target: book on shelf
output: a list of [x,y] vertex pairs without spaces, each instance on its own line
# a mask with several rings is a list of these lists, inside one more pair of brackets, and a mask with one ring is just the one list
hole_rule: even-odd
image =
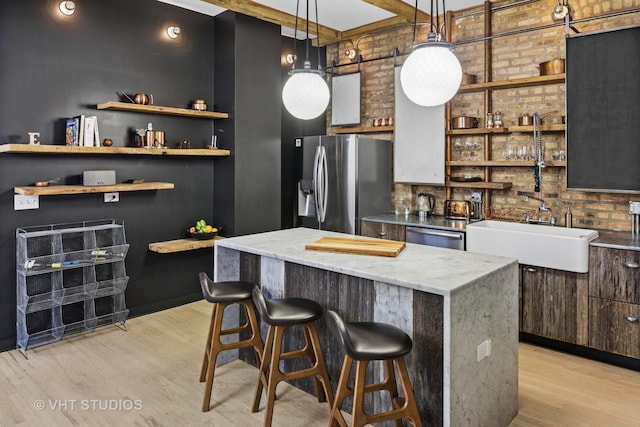
[[65,137],[65,144],[68,146],[77,146],[79,141],[79,120],[75,118],[69,118],[66,120]]
[[85,118],[83,144],[80,144],[88,147],[95,146],[99,146],[99,138],[97,120],[97,116],[87,116]]
[[65,144],[73,146],[80,146],[84,145],[85,115],[80,115],[66,119],[65,138]]

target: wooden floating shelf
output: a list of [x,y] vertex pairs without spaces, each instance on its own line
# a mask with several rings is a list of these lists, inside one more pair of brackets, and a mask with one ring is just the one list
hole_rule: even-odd
[[[565,124],[552,124],[550,125],[542,125],[539,129],[543,132],[561,132],[565,131]],[[533,125],[527,126],[513,126],[509,127],[509,132],[533,132]]]
[[[533,167],[533,161],[524,161],[502,160],[476,161],[456,160],[458,161],[448,161],[444,163],[448,166],[457,166],[480,167]],[[544,161],[547,167],[566,167],[566,161],[556,160],[554,161]]]
[[204,240],[199,240],[191,238],[180,239],[168,241],[149,243],[148,248],[150,251],[158,253],[172,253],[181,252],[205,248],[210,248],[215,246],[215,241],[225,238],[217,235],[214,239]]
[[394,126],[373,126],[371,127],[353,127],[333,128],[334,133],[337,134],[364,133],[388,133],[394,131]]
[[45,187],[28,186],[22,187],[14,187],[14,193],[22,195],[52,195],[75,194],[101,193],[114,192],[142,191],[155,190],[163,190],[174,189],[174,184],[167,182],[148,182],[139,184],[121,184],[98,186],[68,185],[52,185]]
[[206,111],[202,111],[184,108],[171,107],[151,105],[145,105],[112,101],[103,103],[97,104],[97,109],[102,110],[113,110],[135,112],[159,114],[188,117],[214,119],[225,119],[229,117],[228,113]]
[[510,132],[511,128],[472,128],[468,129],[459,129],[447,130],[446,133],[448,135],[469,135],[492,134],[505,134]]
[[138,155],[173,156],[229,156],[231,151],[222,149],[181,149],[159,148],[116,147],[85,147],[81,146],[49,145],[15,144],[5,144],[0,146],[0,153],[42,154],[88,154],[111,155],[115,154]]
[[512,187],[512,183],[510,182],[462,182],[446,181],[446,187],[471,188],[475,188],[492,189],[499,190],[508,189]]
[[458,91],[458,93],[463,93],[478,92],[487,89],[507,89],[514,88],[562,83],[565,81],[565,73],[561,74],[530,77],[483,83],[479,83],[466,85],[462,85]]

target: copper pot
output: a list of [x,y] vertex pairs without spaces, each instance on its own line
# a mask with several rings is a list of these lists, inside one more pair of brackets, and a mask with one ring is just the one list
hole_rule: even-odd
[[462,79],[461,84],[465,85],[470,84],[475,84],[477,81],[477,75],[465,73],[462,75]]
[[478,127],[478,119],[474,117],[465,116],[456,117],[452,118],[452,124],[451,122],[452,129],[467,129],[474,128]]
[[205,101],[201,99],[198,99],[194,101],[192,105],[192,109],[202,111],[206,111],[207,109],[207,105]]
[[134,102],[137,104],[145,105],[152,104],[154,103],[152,94],[138,93],[134,96]]
[[557,58],[552,60],[544,62],[539,64],[539,68],[540,76],[549,75],[561,74],[565,73],[565,60]]

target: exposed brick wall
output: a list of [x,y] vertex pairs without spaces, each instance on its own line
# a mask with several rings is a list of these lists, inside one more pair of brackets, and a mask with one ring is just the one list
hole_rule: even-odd
[[[630,230],[628,207],[629,200],[640,200],[640,195],[631,194],[567,191],[565,169],[548,167],[542,171],[542,196],[560,220],[567,205],[572,206],[574,227]],[[563,25],[551,28],[495,38],[491,41],[492,81],[539,76],[537,66],[544,61],[565,57],[565,35]],[[517,124],[517,117],[524,112],[543,114],[543,123],[561,123],[565,108],[565,89],[563,84],[550,85],[492,91],[492,111],[501,111],[505,127]],[[361,126],[371,126],[374,118],[393,117],[394,103],[393,58],[361,63],[362,80],[361,99]],[[364,60],[391,55],[396,48],[403,54],[397,57],[397,66],[402,64],[412,44],[413,26],[407,26],[327,46],[327,63],[347,64],[351,61],[344,56],[344,51],[357,45]],[[502,213],[511,214],[535,210],[537,203],[517,195],[518,191],[534,191],[533,167],[496,167],[489,169],[491,181],[512,181],[513,187],[507,190],[491,190],[491,210]],[[541,0],[492,12],[492,34],[501,34],[524,29],[552,24],[552,12],[557,0]],[[484,34],[484,6],[453,12],[450,39],[456,42],[480,39]],[[581,19],[622,10],[640,7],[640,0],[569,0],[572,18]],[[485,81],[484,41],[458,44],[455,51],[465,72],[477,75],[479,83]],[[451,104],[452,116],[466,115],[484,118],[484,96],[481,92],[456,95]],[[640,24],[640,12],[606,19],[595,19],[576,25],[581,33]],[[442,187],[395,184],[393,189],[394,197],[409,198],[415,204],[416,194],[421,191],[432,192],[437,198],[436,213],[442,213],[446,190]],[[512,133],[493,137],[488,159],[503,159],[507,145],[532,144],[532,134]],[[543,133],[546,159],[550,159],[555,149],[565,149],[564,133]],[[470,199],[471,189],[454,188],[450,198],[459,199]],[[453,168],[452,173],[483,175],[484,168]],[[426,40],[427,26],[418,26],[417,37],[418,42]],[[357,70],[355,65],[339,67],[340,74]],[[511,0],[491,2],[493,7],[515,3]],[[485,141],[483,136],[469,136],[463,140]],[[393,133],[371,135],[380,138],[393,138]],[[452,152],[452,160],[460,159],[460,153]],[[461,154],[466,158],[470,154],[465,151]]]

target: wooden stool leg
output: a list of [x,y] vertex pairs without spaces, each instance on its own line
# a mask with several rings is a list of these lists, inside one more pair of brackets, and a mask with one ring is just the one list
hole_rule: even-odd
[[207,364],[206,375],[205,393],[202,406],[202,412],[208,412],[210,408],[210,403],[217,356],[220,351],[219,340],[220,332],[222,328],[222,321],[224,310],[226,304],[220,304],[215,310],[215,315],[213,321],[212,335],[211,344],[209,350],[209,356]]
[[256,355],[256,360],[259,367],[261,363],[262,355],[264,351],[264,347],[262,341],[260,333],[260,328],[254,308],[253,302],[243,302],[242,304],[245,308],[246,314],[251,330],[252,334],[253,334],[248,344],[252,345],[255,351]]
[[[393,409],[399,409],[404,403],[403,399],[399,398],[398,393],[395,371],[393,360],[385,360],[384,365],[385,363],[387,375],[385,382],[386,384],[386,390],[389,390],[391,402]],[[395,427],[402,427],[403,425],[401,419],[395,419]]]
[[209,356],[210,352],[213,333],[214,321],[216,312],[217,304],[213,304],[212,312],[210,322],[203,360],[202,365],[199,381],[204,382],[206,378],[206,374],[208,367]]
[[[309,330],[309,336],[314,355],[314,359],[315,366],[318,371],[313,377],[315,382],[318,397],[318,401],[322,402],[326,399],[330,408],[332,407],[334,400],[331,384],[325,360],[322,352],[322,348],[319,339],[315,322],[310,322],[306,326]],[[318,378],[321,380],[324,392],[318,383]]]
[[352,414],[352,427],[361,427],[365,425],[367,418],[364,409],[364,398],[366,382],[366,369],[369,361],[357,361],[356,366],[356,373],[354,387],[353,407]]
[[267,381],[269,374],[269,369],[271,361],[275,331],[275,327],[269,326],[263,352],[260,358],[259,376],[255,394],[254,395],[254,400],[251,411],[254,413],[258,411],[263,389],[267,385]]
[[264,427],[271,427],[273,414],[273,410],[277,385],[283,379],[279,369],[280,357],[282,350],[283,333],[286,328],[279,326],[274,326],[275,331],[273,341],[273,348],[268,378],[266,388],[266,402],[264,422]]
[[403,390],[403,393],[405,397],[405,408],[406,418],[412,423],[413,427],[422,427],[422,424],[413,391],[404,357],[395,358],[398,368],[398,372]]
[[345,398],[353,394],[353,392],[348,385],[353,359],[345,355],[343,359],[342,368],[337,388],[335,399],[331,410],[330,419],[328,427],[334,427],[337,425],[341,427],[347,427],[346,421],[342,415],[341,410],[342,405]]

